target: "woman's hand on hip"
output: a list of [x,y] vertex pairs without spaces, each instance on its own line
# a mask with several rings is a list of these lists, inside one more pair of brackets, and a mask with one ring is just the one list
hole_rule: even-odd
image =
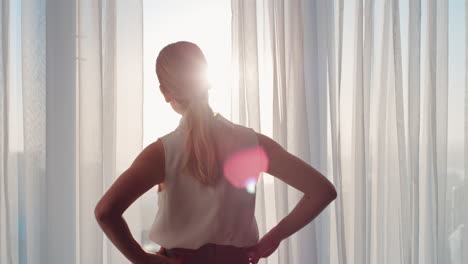
[[249,259],[250,263],[255,264],[257,264],[260,258],[266,258],[270,256],[278,247],[280,244],[281,240],[277,238],[273,235],[271,233],[267,233],[266,235],[261,238],[257,244],[248,248],[247,247],[247,252]]

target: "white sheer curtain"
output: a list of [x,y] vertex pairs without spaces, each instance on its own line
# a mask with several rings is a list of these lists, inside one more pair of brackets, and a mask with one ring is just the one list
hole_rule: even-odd
[[[143,94],[143,49],[143,16],[142,1],[108,1],[78,0],[77,21],[78,39],[77,43],[78,61],[77,75],[78,81],[78,162],[77,215],[79,219],[77,230],[79,245],[79,263],[129,263],[106,238],[103,243],[103,234],[94,219],[94,207],[103,193],[131,163],[141,150],[142,146]],[[126,211],[124,216],[127,221],[134,236],[139,241],[143,241],[139,200]]]
[[[0,171],[0,263],[23,263],[34,258],[36,263],[44,260],[42,252],[45,248],[41,244],[46,225],[47,208],[42,205],[46,202],[45,185],[45,118],[46,114],[45,59],[46,55],[45,44],[45,19],[46,9],[43,1],[25,1],[21,4],[15,1],[1,0],[0,4],[1,38],[0,86],[0,106],[1,111],[0,132]],[[22,16],[17,15],[22,12]]]
[[[93,212],[96,202],[117,176],[127,168],[142,148],[143,54],[143,17],[142,1],[105,0],[95,1],[87,0],[65,1],[23,0],[17,1],[1,0],[0,5],[0,51],[1,55],[0,68],[0,158],[0,263],[10,264],[25,263],[129,263],[105,237],[95,221]],[[141,226],[140,205],[137,201],[124,215],[136,239],[141,242],[144,238]]]
[[[241,73],[238,77],[239,88],[234,94],[240,108],[232,109],[240,116],[239,121],[271,136],[289,150],[317,168],[334,181],[339,193],[338,199],[310,225],[283,243],[278,252],[263,263],[464,263],[468,260],[467,249],[468,239],[466,210],[468,181],[466,165],[467,141],[466,69],[466,62],[459,58],[468,57],[466,41],[460,34],[468,30],[468,12],[463,12],[465,3],[459,1],[339,0],[305,0],[246,1],[232,0],[233,24],[233,51],[235,66]],[[259,185],[257,215],[263,233],[290,211],[298,198],[297,192],[266,175]],[[261,78],[253,77],[257,69]]]

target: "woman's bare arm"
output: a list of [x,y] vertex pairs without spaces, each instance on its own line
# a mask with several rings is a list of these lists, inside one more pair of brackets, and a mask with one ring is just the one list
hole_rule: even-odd
[[304,193],[303,197],[291,212],[276,225],[269,233],[270,236],[275,238],[280,241],[288,237],[296,232],[313,220],[317,216],[336,198],[337,194],[333,184],[322,174],[304,161],[288,152],[279,144],[265,135],[257,134],[260,144],[264,149],[269,159],[269,166],[267,172],[293,187]]
[[98,203],[95,209],[95,215],[99,225],[115,246],[133,263],[157,263],[148,261],[148,253],[143,250],[139,244],[133,237],[125,220],[122,215],[127,208],[139,197],[154,186],[164,181],[164,149],[162,143],[158,140],[147,147],[141,152],[129,168],[124,172],[119,177],[101,199]]

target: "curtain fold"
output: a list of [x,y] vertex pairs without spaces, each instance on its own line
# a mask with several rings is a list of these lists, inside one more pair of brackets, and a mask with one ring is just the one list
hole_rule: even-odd
[[[109,87],[104,80],[108,73],[108,68],[113,66],[113,62],[103,65],[102,60],[115,57],[113,53],[103,54],[104,47],[101,40],[113,43],[115,34],[113,29],[102,30],[102,27],[116,24],[111,19],[115,17],[111,15],[115,10],[114,4],[103,10],[103,1],[80,1],[78,8],[78,65],[78,109],[78,122],[79,134],[78,145],[79,161],[78,165],[79,185],[79,190],[87,190],[87,195],[78,191],[79,217],[79,242],[80,254],[79,263],[100,263],[103,259],[103,234],[93,218],[94,207],[104,189],[102,176],[104,172],[103,158],[103,131],[105,127],[103,123],[103,110],[106,106],[103,96],[103,86]],[[113,78],[109,78],[110,84],[109,90],[113,90]],[[108,97],[112,103],[113,98],[111,93]],[[108,18],[109,22],[103,21],[103,17]],[[107,125],[113,128],[112,123]]]
[[2,112],[0,119],[0,151],[1,155],[0,164],[0,171],[2,175],[0,183],[0,188],[1,192],[0,199],[0,233],[6,234],[0,237],[0,261],[3,263],[12,262],[12,255],[13,251],[9,242],[13,238],[9,228],[10,224],[10,209],[8,181],[8,155],[9,144],[8,127],[8,97],[9,93],[8,84],[8,78],[9,74],[8,65],[9,36],[9,1],[3,0],[0,3],[0,19],[1,23],[0,30],[0,53],[1,57],[0,66],[0,83],[1,87],[0,92],[0,108]]
[[435,139],[437,160],[437,169],[436,173],[437,181],[437,220],[437,263],[449,262],[448,253],[448,244],[447,215],[447,209],[448,205],[447,200],[447,145],[448,141],[447,137],[448,129],[448,89],[449,84],[448,75],[448,24],[449,22],[448,11],[449,0],[438,0],[436,6],[437,10],[436,31],[437,42],[436,71],[436,89],[432,95],[435,96],[434,105],[436,109],[435,117],[436,131]]
[[[328,81],[329,85],[328,98],[330,125],[330,134],[331,168],[330,173],[332,173],[334,182],[337,190],[342,190],[341,154],[340,147],[340,110],[340,95],[341,73],[341,48],[339,48],[339,52],[338,61],[336,56],[335,23],[335,16],[339,17],[338,23],[339,28],[338,33],[340,39],[342,39],[342,10],[343,2],[339,0],[338,5],[339,14],[335,15],[335,8],[334,1],[326,1],[326,13],[328,18],[327,23],[328,26],[326,31],[327,35],[327,47]],[[337,256],[335,261],[342,263],[346,263],[346,240],[344,228],[343,203],[343,196],[342,192],[338,192],[335,204],[335,225],[336,239],[331,239],[336,242],[336,248]],[[338,70],[336,66],[338,64]]]
[[363,0],[357,0],[355,5],[355,44],[354,79],[354,90],[352,103],[353,107],[351,116],[352,120],[352,149],[351,155],[353,156],[352,165],[353,174],[351,174],[354,180],[354,236],[354,263],[369,263],[368,244],[368,228],[369,224],[367,215],[369,210],[369,200],[367,199],[369,190],[367,174],[367,141],[368,130],[366,116],[367,113],[365,109],[368,104],[367,89],[365,92],[364,81],[365,80],[363,62],[364,57],[363,32],[364,3]]
[[408,72],[412,72],[408,77],[408,87],[412,87],[408,91],[408,135],[409,157],[408,161],[410,180],[410,192],[411,194],[409,208],[410,214],[411,238],[411,242],[410,246],[411,250],[409,263],[419,263],[419,184],[419,160],[420,138],[420,81],[421,75],[420,70],[421,46],[421,0],[409,1],[409,20],[408,43]]
[[[374,167],[373,175],[380,175],[375,180],[375,186],[376,200],[375,205],[379,205],[374,210],[375,233],[374,238],[375,243],[373,249],[373,261],[378,262],[386,263],[386,259],[388,255],[387,248],[388,247],[386,237],[388,237],[387,226],[387,219],[389,216],[387,212],[388,203],[387,192],[385,186],[388,186],[387,175],[387,149],[386,140],[378,140],[374,145],[373,159]],[[390,47],[391,16],[390,12],[391,2],[387,0],[383,8],[383,23],[382,33],[381,50],[379,54],[380,60],[376,60],[379,66],[379,77],[375,84],[381,88],[375,91],[375,113],[373,121],[376,126],[374,135],[379,135],[384,139],[387,137],[387,129],[386,114],[388,106],[388,94],[389,86],[388,81],[390,77],[389,73]]]
[[[468,45],[465,45],[465,82],[464,101],[465,105],[464,110],[464,170],[464,187],[461,192],[462,194],[461,201],[467,201],[468,197],[468,133],[468,66]],[[468,243],[465,242],[468,241],[468,231],[466,226],[468,226],[468,203],[464,202],[464,208],[462,208],[462,220],[464,224],[462,231],[462,241],[464,241],[463,246],[460,250],[462,252],[461,257],[462,260],[468,260]],[[465,26],[465,43],[468,43],[468,0],[466,0],[464,4],[465,4],[465,20],[464,18]]]
[[[22,92],[21,96],[23,108],[22,114],[24,159],[22,164],[18,161],[19,176],[18,181],[19,223],[18,230],[22,230],[27,234],[20,239],[19,250],[25,249],[26,258],[19,256],[20,262],[31,262],[38,258],[42,261],[46,260],[45,247],[41,246],[41,241],[46,236],[47,214],[45,209],[47,188],[46,183],[45,163],[46,153],[46,65],[45,61],[46,55],[46,5],[45,1],[21,0],[21,15],[21,80],[20,78]],[[25,195],[24,199],[20,195]]]
[[400,222],[406,224],[400,224],[400,257],[401,263],[410,263],[410,233],[408,228],[410,221],[409,215],[410,213],[410,208],[407,204],[411,195],[409,185],[407,167],[407,159],[406,126],[404,108],[403,85],[402,61],[400,19],[400,9],[398,0],[394,0],[392,6],[393,34],[393,44],[395,76],[395,94],[397,142],[398,150],[397,150],[399,169],[400,192],[401,196],[400,201]]
[[[438,249],[436,246],[438,242],[438,229],[437,223],[438,213],[437,208],[431,205],[438,204],[437,169],[437,155],[435,143],[436,131],[436,112],[435,97],[437,73],[436,71],[437,59],[437,19],[429,19],[425,26],[426,32],[426,51],[424,60],[424,70],[425,80],[422,98],[423,100],[422,119],[422,139],[423,143],[422,156],[422,171],[424,187],[423,188],[423,205],[424,219],[428,219],[423,226],[422,240],[423,252],[426,251],[431,253],[422,255],[421,261],[425,263],[437,263],[437,255]],[[437,18],[437,1],[429,0],[427,3],[427,16]]]

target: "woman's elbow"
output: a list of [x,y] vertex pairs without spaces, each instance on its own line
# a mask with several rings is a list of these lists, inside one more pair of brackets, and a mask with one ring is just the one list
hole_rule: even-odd
[[107,213],[98,205],[97,205],[94,210],[95,219],[100,223],[104,221],[107,217]]
[[104,205],[100,203],[98,203],[95,208],[94,210],[94,214],[96,219],[98,223],[102,223],[106,222],[110,219],[111,219],[114,214],[109,206]]
[[326,200],[330,203],[336,199],[337,197],[337,193],[336,189],[332,183],[330,182],[328,182],[328,183],[324,189],[326,198]]
[[331,201],[335,200],[337,197],[337,193],[336,188],[332,185],[329,192],[330,194]]

